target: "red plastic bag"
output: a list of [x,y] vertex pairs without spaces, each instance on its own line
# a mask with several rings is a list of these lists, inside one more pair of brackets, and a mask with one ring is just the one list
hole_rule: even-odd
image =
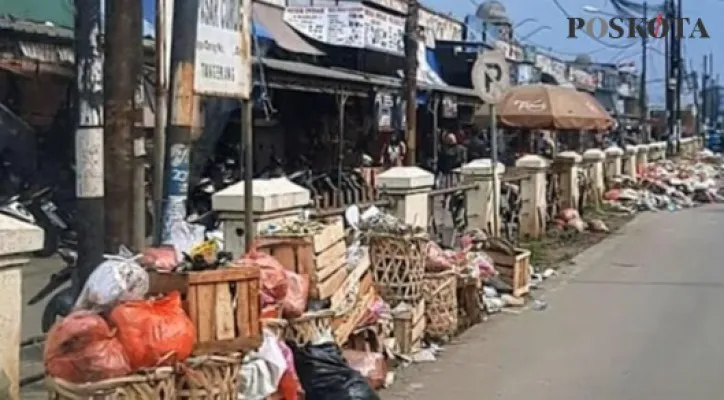
[[287,280],[287,292],[282,302],[282,316],[285,318],[299,318],[306,310],[310,284],[308,276],[285,271],[285,273]]
[[388,369],[385,357],[381,353],[368,352],[353,350],[344,350],[343,355],[349,366],[360,373],[367,381],[374,390],[379,390],[384,386]]
[[298,400],[303,392],[303,388],[297,374],[294,362],[293,353],[283,340],[279,340],[278,343],[288,367],[284,372],[279,383],[278,390],[276,394],[280,400]]
[[235,267],[256,267],[260,268],[261,299],[263,307],[270,305],[279,303],[286,297],[288,289],[288,281],[285,268],[271,255],[254,250],[252,250],[234,263]]
[[196,332],[193,324],[182,308],[180,293],[172,292],[165,297],[154,300],[131,301],[120,304],[113,309],[110,315],[110,321],[118,330],[118,338],[126,350],[132,369],[151,368],[163,365],[172,365],[189,357],[195,343]]
[[162,245],[162,246],[146,249],[139,261],[139,264],[145,268],[150,268],[159,271],[172,271],[179,263],[175,247],[171,245]]
[[76,383],[94,382],[129,375],[132,371],[125,350],[102,317],[89,311],[76,311],[54,325],[48,334],[44,351],[44,362],[47,373],[51,376]]

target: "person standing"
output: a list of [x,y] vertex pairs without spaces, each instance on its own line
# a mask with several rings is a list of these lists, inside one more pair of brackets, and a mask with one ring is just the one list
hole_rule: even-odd
[[396,131],[392,133],[389,141],[383,150],[381,163],[384,167],[389,168],[397,166],[402,166],[407,152],[407,148],[400,133]]
[[451,133],[447,133],[443,138],[442,147],[438,159],[438,169],[437,173],[438,177],[437,187],[442,188],[449,187],[457,183],[456,178],[455,169],[460,167],[464,161],[464,149],[457,142],[456,136]]

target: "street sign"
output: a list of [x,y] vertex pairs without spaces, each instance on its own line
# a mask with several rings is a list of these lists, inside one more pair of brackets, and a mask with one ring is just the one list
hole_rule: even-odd
[[251,8],[252,0],[199,0],[195,64],[194,89],[197,94],[245,99],[249,99],[252,87],[251,28]]
[[498,50],[485,51],[479,54],[473,66],[471,74],[471,78],[474,89],[482,100],[488,104],[497,104],[508,89],[510,85],[510,80],[508,64],[503,53]]

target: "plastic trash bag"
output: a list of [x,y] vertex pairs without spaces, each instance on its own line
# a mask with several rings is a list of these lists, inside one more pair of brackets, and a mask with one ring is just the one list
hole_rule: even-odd
[[288,280],[285,268],[271,255],[253,249],[239,259],[234,262],[234,267],[256,267],[260,268],[260,284],[261,286],[260,295],[262,303],[262,307],[280,303],[285,299],[288,289]]
[[361,374],[347,365],[338,346],[334,342],[301,347],[292,346],[296,369],[305,392],[308,399],[321,400],[380,400],[380,398]]
[[257,352],[250,353],[245,359],[239,374],[243,379],[244,384],[240,386],[240,398],[247,400],[264,400],[269,396],[277,392],[284,373],[287,369],[288,365],[278,339],[273,333],[265,329],[263,332],[263,341],[261,346]]
[[44,363],[47,373],[51,376],[75,383],[93,382],[129,375],[132,371],[125,350],[104,319],[99,315],[89,311],[81,310],[72,313],[54,325],[48,334],[44,350]]
[[152,269],[159,271],[166,272],[174,270],[179,263],[179,259],[177,257],[176,249],[171,245],[163,245],[158,247],[152,247],[145,250],[139,260],[139,263],[142,267]]
[[307,300],[309,296],[310,283],[308,276],[302,275],[287,271],[284,270],[287,281],[287,292],[282,302],[282,314],[284,318],[298,318],[304,313],[307,307]]
[[131,301],[120,304],[112,310],[109,320],[118,330],[117,336],[127,352],[130,364],[134,369],[149,368],[166,365],[172,365],[189,357],[195,344],[196,332],[194,325],[183,309],[180,294],[174,291],[164,297],[154,300]]
[[100,311],[106,311],[122,301],[143,299],[149,288],[149,274],[135,260],[132,253],[126,247],[121,247],[118,255],[105,255],[106,260],[102,263],[92,272],[84,286],[75,304],[75,308]]
[[163,244],[169,245],[173,245],[177,253],[177,257],[179,260],[183,259],[183,253],[189,254],[195,246],[205,241],[205,226],[196,224],[192,224],[185,221],[177,221],[171,228],[168,237],[164,239]]
[[278,389],[274,396],[279,400],[297,400],[303,392],[303,389],[295,368],[293,354],[291,350],[284,341],[279,340],[278,344],[281,350],[287,365],[285,370],[279,382]]
[[354,350],[344,350],[343,355],[350,367],[359,372],[362,376],[366,378],[371,387],[375,390],[379,390],[384,386],[388,369],[387,362],[383,354],[379,353]]

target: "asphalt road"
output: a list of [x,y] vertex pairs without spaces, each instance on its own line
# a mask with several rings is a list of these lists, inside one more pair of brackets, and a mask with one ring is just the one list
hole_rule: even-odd
[[724,391],[724,237],[724,206],[707,206],[693,210],[643,214],[614,236],[580,255],[567,273],[548,283],[546,290],[536,294],[548,301],[548,308],[541,311],[528,310],[516,315],[501,315],[471,330],[449,346],[437,362],[412,366],[400,373],[394,387],[381,393],[384,400],[498,399],[503,400],[635,400],[646,399],[669,400],[705,400],[721,398]]

